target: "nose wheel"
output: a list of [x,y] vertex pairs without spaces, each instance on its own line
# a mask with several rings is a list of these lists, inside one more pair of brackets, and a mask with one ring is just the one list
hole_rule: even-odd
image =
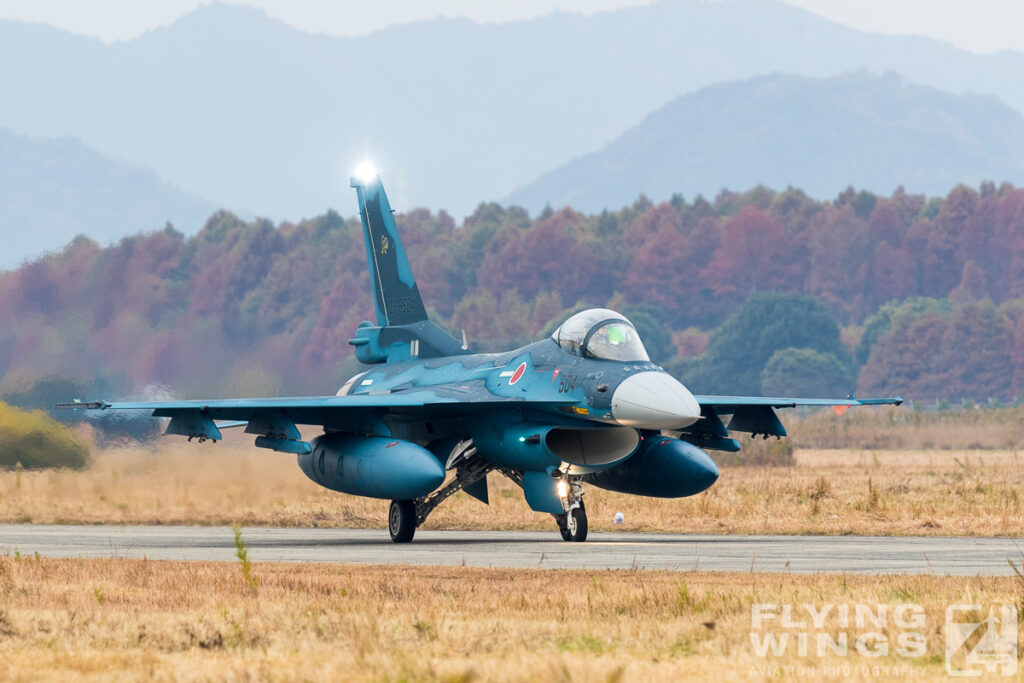
[[585,542],[588,532],[588,522],[584,503],[581,498],[566,514],[555,515],[561,537],[564,541],[579,542]]

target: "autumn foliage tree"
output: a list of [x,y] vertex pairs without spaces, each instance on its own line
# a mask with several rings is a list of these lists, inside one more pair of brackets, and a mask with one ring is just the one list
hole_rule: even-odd
[[[460,223],[445,213],[416,208],[396,216],[427,306],[436,321],[456,333],[463,328],[476,348],[492,350],[532,339],[581,306],[608,306],[637,313],[660,357],[691,346],[680,339],[712,340],[702,360],[658,359],[701,387],[757,393],[799,364],[809,378],[834,366],[799,349],[829,355],[856,375],[858,392],[899,392],[910,398],[1024,396],[1024,189],[984,182],[978,189],[959,185],[943,197],[923,197],[899,188],[887,197],[849,187],[829,201],[815,200],[794,187],[778,193],[766,188],[657,203],[643,196],[631,205],[589,216],[559,206],[532,217],[523,208],[484,203]],[[355,368],[347,341],[358,323],[373,316],[360,220],[330,212],[298,223],[243,220],[225,211],[213,215],[198,234],[187,237],[169,225],[103,248],[83,235],[63,249],[0,276],[0,378],[61,379],[81,384],[83,393],[108,396],[211,395],[251,392],[332,393]],[[734,335],[732,318],[753,302],[770,312]],[[765,291],[801,304],[765,308]],[[802,321],[828,317],[827,323],[806,327]],[[749,367],[731,367],[736,358],[747,359]]]

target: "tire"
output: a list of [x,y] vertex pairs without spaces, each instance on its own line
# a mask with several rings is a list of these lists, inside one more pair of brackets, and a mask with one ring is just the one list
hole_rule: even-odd
[[388,520],[389,533],[393,542],[398,543],[407,543],[412,541],[416,528],[416,509],[415,502],[411,500],[403,500],[401,501],[392,501],[389,509]]
[[[571,510],[568,514],[572,516],[572,520],[567,520],[567,526],[566,531],[563,535],[563,539],[575,542],[585,542],[588,532],[588,522],[585,507],[581,499],[579,506]],[[575,525],[571,524],[574,520]]]

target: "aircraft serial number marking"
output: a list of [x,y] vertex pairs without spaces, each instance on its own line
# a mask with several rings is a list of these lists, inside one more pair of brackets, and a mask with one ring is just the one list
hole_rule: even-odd
[[407,313],[414,312],[415,309],[412,297],[393,297],[387,299],[387,310],[390,314],[401,313]]
[[558,393],[568,393],[574,390],[578,379],[577,375],[571,374],[566,374],[561,376],[559,382]]

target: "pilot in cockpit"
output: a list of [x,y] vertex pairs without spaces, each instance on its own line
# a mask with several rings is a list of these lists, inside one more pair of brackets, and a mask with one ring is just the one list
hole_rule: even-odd
[[551,336],[567,353],[586,358],[622,361],[650,361],[649,357],[634,326],[622,315],[609,309],[589,309],[574,315],[565,321]]

